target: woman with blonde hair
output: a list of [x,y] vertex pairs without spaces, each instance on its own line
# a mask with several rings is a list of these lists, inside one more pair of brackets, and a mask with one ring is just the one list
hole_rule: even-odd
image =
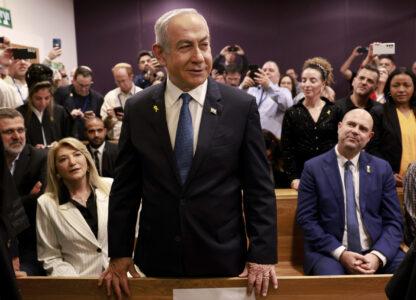
[[65,138],[57,142],[48,152],[48,181],[45,193],[38,200],[36,223],[37,228],[38,258],[49,276],[98,276],[107,268],[109,260],[108,255],[107,227],[108,201],[112,180],[101,178],[98,174],[93,160],[85,145],[76,139],[72,138]]
[[28,99],[25,104],[16,109],[23,114],[25,122],[27,142],[37,148],[43,148],[63,138],[71,135],[72,127],[72,119],[67,111],[61,106],[54,103],[52,89],[53,88],[52,79],[53,73],[51,69],[46,66],[39,64],[32,64],[29,68],[25,76],[28,85],[29,91]]
[[332,68],[330,64],[326,59],[319,57],[315,57],[305,61],[303,68],[301,80],[304,98],[286,111],[283,122],[281,140],[283,153],[284,169],[291,183],[291,187],[297,190],[300,182],[300,177],[305,161],[329,150],[337,144],[337,126],[339,121],[341,121],[341,114],[338,108],[326,98],[321,96],[325,87],[330,85],[333,81]]

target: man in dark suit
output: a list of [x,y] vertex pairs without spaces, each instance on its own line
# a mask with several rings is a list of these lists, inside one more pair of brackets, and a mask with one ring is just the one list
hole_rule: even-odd
[[298,214],[297,218],[305,239],[305,255],[304,270],[306,274],[317,275],[365,274],[382,273],[393,273],[405,255],[399,248],[403,236],[402,219],[392,170],[388,162],[361,151],[373,135],[372,129],[373,123],[371,115],[363,109],[356,109],[347,113],[338,128],[338,144],[332,150],[306,162],[301,178],[298,197]]
[[2,283],[2,287],[0,290],[0,299],[20,300],[21,296],[15,279],[15,272],[11,262],[10,243],[10,239],[24,229],[29,225],[21,202],[15,187],[7,164],[5,159],[3,143],[0,143],[0,173],[1,171],[0,182],[0,280]]
[[[108,227],[110,266],[100,277],[100,282],[106,280],[108,293],[112,283],[117,297],[121,299],[120,284],[124,292],[129,293],[126,274],[127,270],[137,277],[131,257],[133,251],[136,217],[142,198],[142,205],[138,239],[133,260],[147,276],[207,277],[212,276],[248,276],[248,293],[255,284],[257,294],[266,295],[270,276],[276,289],[277,281],[273,266],[277,261],[277,241],[276,206],[272,183],[268,171],[268,163],[255,98],[227,85],[218,84],[209,77],[212,66],[209,30],[205,19],[193,9],[172,10],[159,18],[155,25],[156,41],[153,50],[160,64],[167,69],[168,79],[161,84],[150,87],[135,95],[127,101],[120,140],[115,179],[110,196]],[[251,243],[247,250],[245,230]]]
[[4,108],[0,110],[0,129],[2,141],[5,151],[5,157],[14,181],[16,187],[22,200],[25,211],[31,226],[22,232],[17,236],[19,244],[18,248],[20,263],[20,270],[25,272],[29,275],[45,275],[40,262],[37,261],[36,223],[36,216],[37,198],[43,193],[46,183],[47,151],[42,149],[37,149],[30,145],[26,144],[26,140],[24,122],[22,115],[16,110],[8,108]]
[[92,78],[93,74],[91,69],[86,66],[80,66],[76,69],[71,85],[67,86],[62,86],[57,89],[54,95],[54,102],[65,107],[74,119],[74,129],[73,136],[81,140],[85,140],[84,131],[85,130],[84,123],[85,119],[94,117],[95,116],[99,117],[102,104],[104,100],[102,95],[98,92],[92,89],[91,86],[93,83]]
[[108,131],[104,126],[104,122],[99,118],[95,117],[95,118],[86,120],[85,127],[85,135],[89,143],[87,147],[91,154],[95,162],[99,175],[105,177],[109,177],[114,178],[114,172],[115,164],[118,152],[118,146],[115,144],[104,140]]

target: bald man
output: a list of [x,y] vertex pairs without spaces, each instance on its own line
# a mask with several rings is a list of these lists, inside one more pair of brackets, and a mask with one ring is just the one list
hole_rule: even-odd
[[301,178],[298,197],[298,214],[297,218],[305,239],[305,259],[304,268],[305,274],[312,275],[372,274],[379,273],[393,273],[405,255],[399,248],[403,237],[402,220],[396,188],[392,170],[388,163],[365,152],[361,151],[373,136],[373,121],[371,115],[363,109],[354,109],[347,113],[338,127],[338,144],[331,150],[306,162]]

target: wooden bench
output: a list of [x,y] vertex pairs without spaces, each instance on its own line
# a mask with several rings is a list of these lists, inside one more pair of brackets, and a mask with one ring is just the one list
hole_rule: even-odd
[[[325,300],[341,299],[346,300],[380,300],[387,299],[383,290],[392,275],[349,275],[345,276],[278,276],[279,286],[278,290],[270,289],[267,297],[261,297],[261,299],[280,300],[302,300],[306,299]],[[31,277],[17,280],[24,300],[43,300],[47,299],[62,300],[106,300],[104,289],[97,286],[97,279],[87,278],[64,278]],[[208,288],[246,287],[247,279],[231,278],[185,279],[142,278],[140,279],[130,279],[129,284],[132,294],[131,300],[139,299],[144,300],[156,299],[167,300],[173,299],[173,289]]]

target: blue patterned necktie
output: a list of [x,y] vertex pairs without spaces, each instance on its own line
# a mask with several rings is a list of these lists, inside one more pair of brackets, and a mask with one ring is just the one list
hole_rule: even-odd
[[191,166],[193,157],[193,134],[192,119],[189,108],[189,103],[192,98],[189,94],[183,93],[180,97],[183,101],[179,117],[176,135],[174,150],[182,184],[184,184]]
[[361,248],[359,228],[357,214],[356,210],[355,193],[352,173],[350,169],[351,161],[347,161],[344,166],[344,179],[346,195],[346,203],[347,225],[347,230],[348,250],[357,253],[361,253]]

